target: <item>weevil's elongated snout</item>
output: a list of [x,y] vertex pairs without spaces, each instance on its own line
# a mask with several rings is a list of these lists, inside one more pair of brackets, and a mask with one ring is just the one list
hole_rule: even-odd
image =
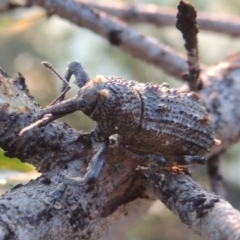
[[20,131],[19,135],[21,135],[27,131],[36,127],[40,127],[44,126],[57,119],[75,111],[80,110],[81,110],[81,102],[78,97],[78,96],[72,98],[54,105],[47,107],[46,108],[41,110],[37,116],[37,121],[30,125],[24,128]]
[[[74,75],[76,79],[75,82],[81,89],[90,79],[89,76],[79,62],[75,61],[69,64],[64,79],[60,76],[56,70],[47,62],[43,62],[44,67],[45,66],[55,73],[63,82],[61,92],[58,98],[53,101],[49,106],[44,109],[40,111],[36,118],[37,121],[30,125],[24,128],[20,131],[19,135],[21,135],[25,132],[35,127],[39,127],[44,126],[57,119],[75,111],[80,110],[87,112],[89,111],[86,101],[82,98],[77,95],[77,96],[68,100],[64,101],[63,100],[67,91],[70,89],[68,82],[69,82],[72,75]],[[93,106],[90,103],[89,107]]]
[[78,96],[76,96],[72,98],[58,103],[54,105],[49,106],[45,108],[39,112],[39,118],[42,118],[44,115],[49,114],[53,115],[54,116],[64,116],[75,111],[80,110],[81,110],[81,105],[79,105],[79,101],[80,103]]

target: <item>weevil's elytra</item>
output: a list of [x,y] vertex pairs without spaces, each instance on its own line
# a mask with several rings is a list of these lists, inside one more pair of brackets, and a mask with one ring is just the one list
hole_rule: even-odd
[[[89,94],[95,95],[96,88],[99,94],[96,108],[91,114],[91,118],[97,122],[96,132],[103,136],[108,137],[114,134],[120,134],[123,145],[128,145],[133,150],[145,153],[158,153],[170,155],[202,155],[211,147],[214,141],[210,124],[209,117],[206,111],[197,100],[196,94],[187,94],[178,92],[176,89],[169,89],[166,85],[160,86],[149,83],[143,84],[133,81],[127,81],[123,79],[115,77],[106,78],[99,82],[99,77],[86,84],[85,88],[81,90],[81,98],[86,100],[90,105]],[[108,94],[100,94],[104,91],[108,91]],[[83,108],[83,112],[87,113]]]
[[[195,93],[182,93],[174,89],[169,88],[167,84],[158,85],[151,83],[141,83],[132,80],[128,81],[114,76],[106,78],[102,76],[98,76],[94,79],[90,80],[87,74],[78,62],[73,62],[69,66],[63,82],[62,94],[56,99],[61,102],[48,106],[38,114],[38,121],[31,126],[22,130],[21,134],[35,126],[42,126],[62,116],[78,110],[82,111],[96,122],[96,128],[89,135],[95,141],[102,143],[101,149],[96,153],[91,161],[87,172],[83,179],[77,180],[66,176],[64,181],[70,184],[84,185],[97,179],[104,164],[105,157],[110,141],[108,139],[115,135],[120,148],[138,159],[142,163],[166,163],[188,164],[194,162],[203,164],[206,160],[204,156],[214,143],[219,143],[213,137],[209,117],[206,110],[199,102],[199,96]],[[71,99],[63,101],[68,82],[72,74],[76,76],[76,82],[80,88],[78,95]]]

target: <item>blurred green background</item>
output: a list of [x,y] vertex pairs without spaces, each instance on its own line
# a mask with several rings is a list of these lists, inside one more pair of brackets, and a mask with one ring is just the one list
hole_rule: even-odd
[[[44,11],[38,7],[28,9],[20,9],[0,15],[0,65],[10,76],[15,77],[19,71],[26,79],[30,92],[43,107],[52,101],[58,94],[60,87],[60,81],[51,73],[41,65],[40,61],[49,61],[61,74],[65,72],[68,63],[74,60],[80,61],[92,78],[99,73],[106,76],[113,75],[120,76],[127,79],[135,79],[142,82],[150,81],[156,83],[169,82],[171,86],[176,87],[181,85],[181,81],[166,75],[161,70],[132,57],[117,48],[113,47],[104,39],[86,29],[78,27],[56,16],[47,17]],[[194,240],[201,239],[185,226],[169,211],[159,203],[153,207],[132,226],[121,234],[114,237],[115,240],[129,240],[182,239]],[[201,31],[199,37],[200,60],[207,65],[215,64],[225,57],[240,50],[240,39],[218,34]],[[0,150],[0,175],[1,193],[18,182],[25,182],[37,175],[32,167],[22,163],[16,159],[6,159]],[[222,164],[223,173],[229,193],[229,201],[240,210],[239,173],[240,175],[239,145],[235,145],[226,154],[225,160]],[[151,35],[178,50],[184,52],[183,41],[179,32],[173,27],[158,28],[145,24],[131,24],[142,33]],[[220,0],[216,1],[192,0],[190,2],[200,11],[234,16],[238,16],[240,11],[240,0]],[[94,123],[80,113],[75,113],[60,119],[77,129],[88,130],[94,128]],[[136,4],[149,3],[176,8],[178,0],[135,0]],[[208,188],[205,166],[197,169],[194,175],[198,182]],[[78,90],[73,84],[72,88],[67,97],[74,96]],[[6,1],[0,0],[0,7]]]

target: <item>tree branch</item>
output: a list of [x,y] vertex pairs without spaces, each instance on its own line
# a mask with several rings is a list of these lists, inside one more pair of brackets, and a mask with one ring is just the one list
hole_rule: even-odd
[[45,200],[48,195],[57,188],[61,182],[60,172],[67,171],[70,175],[83,176],[87,167],[87,163],[100,146],[89,146],[80,133],[63,124],[55,122],[50,124],[45,128],[37,128],[21,137],[18,135],[20,130],[34,120],[39,107],[32,99],[27,96],[22,77],[15,80],[10,79],[5,73],[1,71],[0,80],[0,124],[1,128],[0,145],[8,156],[18,157],[23,161],[33,164],[38,170],[45,172],[39,179],[29,182],[26,186],[19,185],[0,197],[0,235],[12,239],[39,239],[39,237],[50,239],[54,238],[59,239],[97,239],[126,212],[131,212],[145,201],[151,198],[150,194],[145,191],[146,181],[137,174],[135,170],[137,162],[114,148],[109,149],[104,170],[96,186],[92,190],[88,186],[82,187],[68,187],[65,191],[60,210],[48,205]]
[[16,9],[20,7],[23,7],[23,5],[20,5],[16,3],[8,3],[8,2],[4,4],[0,7],[0,13],[3,13],[11,11]]
[[187,51],[188,67],[188,72],[183,75],[183,77],[188,83],[189,87],[191,91],[197,91],[201,89],[201,81],[199,80],[200,70],[199,66],[198,49],[198,40],[197,35],[199,31],[198,29],[197,20],[197,13],[194,7],[190,4],[183,1],[180,1],[178,7],[177,5],[178,11],[177,16],[176,27],[182,34],[183,38],[185,42],[184,46]]
[[[0,197],[1,234],[12,239],[26,239],[26,235],[31,239],[39,239],[40,236],[49,238],[53,236],[59,239],[70,239],[74,238],[97,239],[115,222],[127,212],[131,213],[134,209],[141,206],[145,201],[156,198],[143,177],[136,172],[137,162],[116,148],[110,148],[106,160],[106,164],[99,180],[94,188],[90,190],[87,186],[81,188],[71,186],[66,189],[61,204],[61,209],[56,209],[52,206],[47,205],[45,200],[49,193],[55,190],[61,181],[61,172],[66,171],[73,176],[83,176],[89,161],[95,152],[99,149],[98,145],[89,146],[80,133],[62,124],[54,122],[43,128],[35,129],[22,138],[18,136],[20,129],[34,121],[36,114],[39,110],[39,106],[29,97],[21,76],[17,80],[13,81],[2,72],[0,88],[1,95],[0,110],[1,117],[0,122],[1,130],[0,145],[9,156],[18,157],[22,160],[34,164],[41,171],[46,172],[39,178],[23,186],[19,186]],[[223,144],[217,149],[213,149],[212,154],[226,148],[239,138],[239,127],[238,120],[233,118],[238,114],[235,107],[229,108],[229,104],[236,100],[235,104],[239,104],[239,69],[234,64],[226,63],[209,69],[203,74],[204,89],[199,93],[203,96],[210,95],[201,100],[210,110],[216,135],[221,137]],[[220,210],[231,216],[238,218],[238,212],[222,201],[210,205],[211,212],[198,218],[196,214],[192,217],[183,218],[179,213],[185,214],[185,212],[176,209],[180,208],[186,211],[186,201],[190,194],[186,195],[186,200],[178,202],[175,198],[175,189],[179,192],[187,182],[199,192],[200,186],[183,174],[175,175],[171,172],[163,170],[165,176],[164,189],[161,181],[157,184],[154,177],[162,173],[160,169],[158,172],[151,171],[148,177],[154,184],[155,193],[171,209],[177,214],[183,222],[188,224],[203,236],[210,231],[206,223],[210,218],[211,214]],[[217,197],[201,189],[207,198],[219,199]],[[178,205],[171,207],[166,199],[173,199]],[[184,185],[177,178],[184,179]],[[32,228],[37,228],[33,236]],[[222,127],[223,121],[228,130]],[[228,109],[228,114],[222,114]],[[176,186],[173,192],[171,186]],[[226,94],[232,98],[225,98]],[[223,231],[218,227],[218,231]],[[222,97],[218,96],[223,93]]]
[[222,145],[211,152],[213,154],[218,153],[229,148],[232,144],[238,142],[240,135],[240,127],[239,123],[240,109],[239,110],[240,98],[239,94],[240,90],[240,58],[238,57],[231,61],[226,61],[222,62],[217,65],[209,67],[201,73],[200,78],[203,83],[203,88],[200,93],[203,105],[207,108],[210,114],[213,128],[216,137],[222,141]]
[[[20,239],[37,239],[41,237],[61,239],[98,239],[115,222],[127,212],[130,213],[145,202],[152,199],[159,198],[186,224],[190,226],[202,236],[212,239],[220,239],[219,234],[229,239],[239,236],[239,212],[213,194],[206,191],[185,174],[162,168],[144,172],[147,178],[138,173],[136,169],[138,162],[115,147],[109,148],[106,157],[106,164],[99,180],[94,187],[87,186],[81,187],[72,186],[63,190],[63,197],[59,210],[47,204],[45,200],[49,193],[55,190],[61,181],[61,172],[66,171],[72,176],[84,176],[87,164],[100,147],[97,143],[92,145],[85,139],[83,134],[76,131],[63,124],[54,122],[43,128],[38,128],[30,131],[21,138],[18,134],[23,127],[35,121],[39,108],[38,104],[31,99],[21,76],[14,81],[9,78],[5,73],[1,71],[0,80],[0,130],[0,145],[9,157],[17,157],[36,166],[38,170],[44,172],[42,176],[24,186],[19,185],[5,194],[0,199],[0,234],[3,238]],[[239,57],[205,69],[201,74],[203,88],[199,93],[202,98],[202,104],[207,107],[212,119],[212,124],[216,137],[222,140],[222,144],[210,151],[209,157],[227,148],[238,140],[240,136],[240,130],[239,121],[240,111],[238,107],[240,103],[240,70]],[[74,22],[87,27],[107,38],[113,43],[127,49],[127,34],[139,37],[135,32],[116,23],[81,6],[70,1],[35,1],[30,2],[45,7],[49,13],[55,13]],[[143,44],[140,56],[149,50],[149,44]],[[182,64],[185,60],[173,54],[176,59],[181,59]],[[211,230],[209,226],[213,226],[215,231]],[[159,49],[157,43],[153,46]],[[225,223],[221,223],[225,216]],[[212,219],[217,219],[212,224]],[[152,187],[148,185],[149,180]],[[180,73],[180,68],[176,72]],[[94,21],[89,20],[93,17]],[[154,189],[155,193],[150,189]]]
[[[76,1],[88,7],[106,12],[106,13],[119,18],[127,22],[142,23],[147,23],[155,25],[159,27],[174,26],[176,22],[176,11],[169,8],[159,7],[153,4],[145,5],[138,5],[136,6],[118,2],[114,2],[114,6],[105,1],[94,3],[84,0],[78,0]],[[229,17],[216,15],[208,13],[198,12],[198,23],[200,30],[212,31],[213,32],[226,34],[231,36],[236,37],[240,36],[240,19],[236,17]]]
[[240,212],[235,209],[226,201],[222,199],[220,200],[215,194],[207,192],[207,191],[197,184],[187,175],[167,171],[163,171],[160,169],[155,170],[151,169],[149,172],[145,170],[145,174],[152,184],[156,194],[161,201],[172,211],[180,217],[181,221],[190,227],[205,239],[240,239]]
[[[137,31],[131,28],[127,27],[125,23],[110,17],[103,13],[98,11],[94,11],[80,4],[73,1],[52,0],[28,0],[28,6],[32,6],[35,5],[43,7],[50,14],[56,14],[61,17],[66,19],[79,26],[87,28],[107,39],[112,45],[117,46],[132,55],[160,68],[167,73],[176,77],[180,78],[182,73],[187,70],[186,58],[184,58],[182,54],[178,53],[174,50],[153,38],[147,37],[138,33]],[[200,67],[204,69],[204,66]]]

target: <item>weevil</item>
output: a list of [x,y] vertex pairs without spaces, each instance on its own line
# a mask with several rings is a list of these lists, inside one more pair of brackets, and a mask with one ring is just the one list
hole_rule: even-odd
[[[206,159],[204,156],[211,147],[219,142],[213,136],[210,120],[206,110],[199,101],[198,95],[194,92],[186,93],[182,93],[175,89],[170,88],[167,84],[158,85],[151,83],[142,83],[132,80],[127,81],[119,77],[109,77],[97,76],[91,80],[79,62],[72,62],[68,66],[60,96],[54,102],[38,113],[38,121],[22,130],[20,134],[36,126],[43,126],[56,119],[72,112],[79,110],[96,122],[96,128],[90,133],[94,141],[101,143],[102,147],[94,156],[91,161],[86,174],[83,178],[78,179],[68,178],[68,183],[72,184],[76,182],[81,185],[96,181],[99,176],[105,160],[104,156],[105,152],[108,147],[109,139],[117,141],[122,150],[132,155],[142,163],[149,161],[153,161],[159,163],[175,163],[184,165],[191,163],[205,163]],[[68,85],[71,75],[75,76],[77,85],[81,88],[76,96],[64,101],[64,95],[68,89]],[[45,65],[61,77],[50,65],[45,63]]]

